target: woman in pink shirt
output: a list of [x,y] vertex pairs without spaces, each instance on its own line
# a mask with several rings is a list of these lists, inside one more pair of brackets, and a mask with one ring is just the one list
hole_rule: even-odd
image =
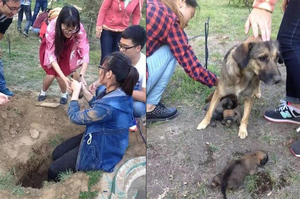
[[97,22],[96,31],[96,38],[100,38],[101,48],[101,60],[107,55],[115,51],[119,51],[118,44],[121,38],[121,33],[128,27],[130,22],[130,18],[132,18],[131,25],[138,25],[140,21],[143,2],[143,0],[104,0],[99,11]]
[[67,76],[80,67],[82,68],[80,73],[82,82],[86,85],[85,79],[84,78],[89,61],[89,45],[86,33],[81,23],[78,10],[72,6],[64,6],[57,19],[50,22],[47,28],[46,34],[42,41],[39,52],[40,56],[40,62],[47,75],[43,78],[43,86],[38,98],[38,101],[43,101],[46,97],[46,92],[55,78],[57,80],[61,90],[61,95],[60,104],[67,104],[68,95],[67,88],[70,90],[70,81]]

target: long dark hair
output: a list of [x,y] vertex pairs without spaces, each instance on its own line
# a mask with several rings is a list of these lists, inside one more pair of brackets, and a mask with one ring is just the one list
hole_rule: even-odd
[[110,54],[104,57],[105,58],[101,61],[101,65],[105,65],[107,70],[111,70],[114,75],[115,75],[117,83],[119,83],[122,89],[127,95],[132,96],[132,93],[135,86],[139,78],[139,74],[136,68],[132,66],[131,61],[127,56],[120,52],[114,52]]
[[60,12],[60,14],[59,14],[56,22],[55,33],[55,40],[54,44],[55,46],[55,55],[58,59],[62,51],[63,51],[66,38],[63,33],[62,29],[61,28],[61,24],[63,24],[67,27],[75,27],[77,28],[75,34],[79,32],[80,30],[80,18],[78,10],[73,6],[64,6]]

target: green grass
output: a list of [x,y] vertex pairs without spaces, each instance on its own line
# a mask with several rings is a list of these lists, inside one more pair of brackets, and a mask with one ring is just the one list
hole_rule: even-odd
[[0,190],[7,190],[14,195],[19,196],[23,196],[25,194],[24,187],[22,187],[19,185],[15,185],[14,176],[9,172],[4,175],[1,175],[0,178]]
[[73,171],[69,170],[66,171],[58,174],[60,175],[58,175],[59,181],[63,182],[70,177],[73,173]]
[[87,174],[89,176],[88,187],[88,191],[86,192],[80,192],[79,199],[90,199],[94,198],[98,195],[98,191],[91,191],[92,187],[99,182],[101,175],[102,177],[103,172],[101,171],[88,171]]

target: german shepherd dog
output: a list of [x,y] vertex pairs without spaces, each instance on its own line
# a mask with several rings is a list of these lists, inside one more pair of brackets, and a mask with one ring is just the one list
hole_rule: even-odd
[[198,130],[205,129],[210,122],[214,111],[221,98],[231,94],[245,98],[244,103],[244,111],[240,126],[238,135],[241,139],[245,139],[248,134],[247,131],[247,125],[251,109],[254,101],[254,97],[261,98],[260,81],[270,85],[279,83],[281,80],[281,75],[279,71],[277,63],[280,55],[279,50],[279,45],[277,41],[272,41],[262,42],[261,38],[250,37],[241,44],[231,48],[224,58],[218,85],[212,98],[209,109],[206,114],[205,117],[197,127]]
[[237,160],[231,162],[224,168],[222,172],[218,174],[213,178],[212,185],[216,187],[216,186],[220,186],[221,187],[221,191],[223,195],[223,198],[226,199],[226,191],[227,187],[229,189],[236,190],[242,185],[243,185],[245,179],[247,175],[253,175],[257,173],[258,167],[261,167],[265,165],[268,161],[268,155],[263,151],[259,150],[251,153],[249,153],[245,155],[241,158]]

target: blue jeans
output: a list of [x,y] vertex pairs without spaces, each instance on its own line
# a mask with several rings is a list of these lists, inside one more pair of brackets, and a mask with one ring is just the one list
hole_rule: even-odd
[[32,31],[33,33],[38,34],[40,33],[40,28],[33,28]]
[[146,85],[147,93],[147,104],[156,105],[160,102],[161,97],[170,79],[174,72],[176,65],[176,60],[174,56],[170,50],[168,45],[163,45],[152,54],[151,56],[147,57],[148,74],[147,87]]
[[144,102],[138,101],[134,101],[133,104],[133,110],[134,118],[141,118],[146,112],[146,104]]
[[300,0],[290,0],[287,7],[282,20],[278,34],[277,38],[279,42],[282,55],[283,59],[285,63],[287,72],[286,87],[286,101],[293,103],[297,103],[300,104],[300,11],[299,13],[300,7]]
[[34,21],[35,21],[40,9],[43,11],[46,10],[48,2],[47,0],[36,0],[34,11],[34,12],[31,22],[31,26],[33,26]]
[[31,5],[21,5],[21,8],[18,14],[18,27],[21,27],[21,24],[23,20],[23,14],[25,11],[26,21],[27,21],[24,29],[24,30],[27,34],[30,26],[31,18]]
[[0,58],[0,90],[2,90],[6,88],[6,83],[4,75],[4,71],[3,64],[2,60]]
[[121,36],[121,32],[116,32],[105,30],[103,30],[101,34],[100,40],[101,48],[101,62],[105,56],[110,54],[111,53],[115,51],[119,51],[118,42],[120,42]]

